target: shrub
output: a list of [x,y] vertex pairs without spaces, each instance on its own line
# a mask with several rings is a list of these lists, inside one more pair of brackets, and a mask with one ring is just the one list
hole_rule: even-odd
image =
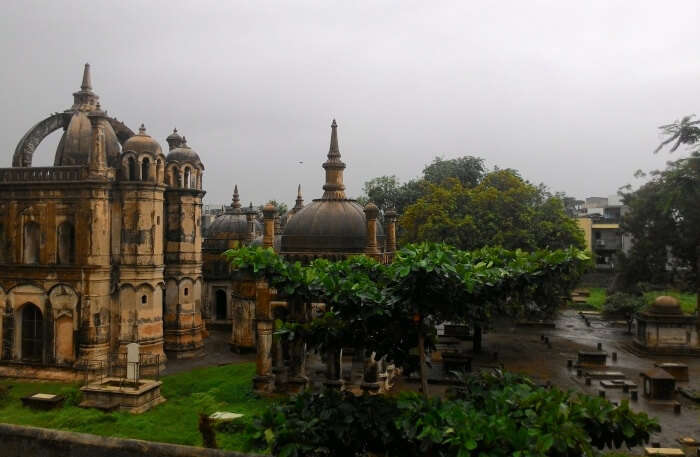
[[594,456],[597,449],[635,446],[648,441],[651,433],[661,430],[657,423],[645,414],[632,411],[626,402],[617,407],[605,399],[558,390],[538,387],[525,377],[499,372],[465,378],[461,389],[450,399],[429,398],[413,393],[404,393],[397,397],[361,396],[330,391],[319,394],[306,393],[268,410],[255,421],[255,438],[260,442],[267,442],[273,455],[282,457],[329,456],[349,457],[375,455],[417,457],[448,456],[467,457],[472,455],[507,456]]

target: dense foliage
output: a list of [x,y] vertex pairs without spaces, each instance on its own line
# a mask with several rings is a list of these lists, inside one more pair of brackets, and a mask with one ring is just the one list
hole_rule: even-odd
[[697,275],[698,249],[700,242],[700,233],[697,229],[700,219],[700,208],[697,204],[700,194],[700,153],[693,153],[689,158],[669,162],[665,170],[653,172],[649,181],[634,192],[623,192],[623,203],[629,207],[629,211],[623,218],[622,229],[631,235],[634,242],[628,254],[620,259],[625,288],[629,289],[639,282],[646,282],[658,284],[674,284],[683,289],[693,289]]
[[421,178],[408,181],[402,184],[397,180],[396,176],[382,176],[372,179],[364,184],[364,194],[358,199],[363,205],[371,200],[382,210],[393,208],[401,215],[407,207],[413,204],[424,195],[427,184],[439,185],[451,178],[457,179],[464,187],[471,187],[476,186],[483,176],[485,169],[483,159],[470,156],[464,156],[459,158],[445,160],[439,157],[435,158],[432,163],[425,166]]
[[514,170],[496,170],[485,175],[478,185],[472,187],[466,186],[456,179],[449,179],[439,185],[427,184],[425,194],[405,210],[400,219],[402,230],[402,242],[429,241],[445,241],[462,249],[470,250],[486,246],[502,246],[508,249],[562,249],[570,246],[583,247],[583,235],[576,223],[566,212],[563,202],[557,197],[549,194],[544,188],[535,186],[524,180]]
[[[324,351],[347,347],[376,351],[379,356],[385,355],[396,364],[410,370],[416,366],[417,360],[411,350],[417,346],[422,359],[439,322],[448,321],[464,322],[477,326],[487,326],[493,315],[519,316],[551,313],[563,297],[568,295],[588,263],[588,256],[575,248],[553,251],[510,251],[500,248],[485,248],[470,252],[459,250],[445,244],[421,243],[407,245],[397,252],[393,262],[386,266],[362,256],[336,262],[317,260],[308,265],[286,262],[269,249],[245,247],[225,253],[232,265],[260,278],[266,278],[282,297],[297,303],[325,302],[327,310],[322,317],[308,322],[292,322],[284,324],[283,331],[293,338],[300,337],[311,347]],[[426,374],[421,372],[425,392]],[[418,366],[423,370],[426,364],[422,363]]]
[[[620,259],[622,278],[621,289],[634,290],[637,283],[642,282],[673,286],[686,290],[697,290],[700,286],[698,267],[700,260],[700,233],[697,229],[700,218],[700,209],[697,204],[700,193],[700,120],[695,120],[693,116],[687,116],[659,128],[665,138],[654,152],[658,152],[669,145],[670,153],[685,145],[690,153],[686,158],[668,162],[665,170],[650,172],[651,180],[632,193],[629,186],[622,192],[624,204],[631,209],[623,218],[622,230],[631,235],[634,240],[631,250]],[[637,176],[643,175],[640,170]]]
[[644,413],[633,412],[625,401],[618,407],[604,399],[552,389],[537,387],[530,381],[522,377],[497,373],[476,375],[467,379],[465,388],[458,395],[448,399],[433,398],[429,399],[410,393],[401,394],[397,398],[381,396],[359,396],[331,391],[316,394],[306,393],[270,408],[256,420],[254,438],[270,448],[273,455],[287,457],[318,456],[366,456],[370,454],[392,456],[454,456],[465,457],[473,455],[506,456],[595,456],[595,449],[629,447],[648,442],[651,433],[660,430],[658,424]]

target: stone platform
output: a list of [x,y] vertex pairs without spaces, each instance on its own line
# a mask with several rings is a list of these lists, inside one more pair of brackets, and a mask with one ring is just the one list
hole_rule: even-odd
[[163,382],[152,380],[126,381],[120,378],[107,377],[96,383],[89,384],[80,388],[83,395],[83,400],[79,405],[80,407],[95,408],[109,411],[114,410],[125,411],[135,414],[144,412],[167,400],[160,395],[160,388]]

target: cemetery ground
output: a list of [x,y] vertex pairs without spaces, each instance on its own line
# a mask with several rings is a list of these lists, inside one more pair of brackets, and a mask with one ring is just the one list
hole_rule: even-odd
[[[11,385],[8,396],[0,401],[0,421],[5,422],[104,435],[201,446],[202,440],[198,427],[199,412],[229,411],[244,414],[243,424],[272,403],[275,398],[260,398],[252,393],[252,378],[254,374],[254,354],[242,355],[231,353],[226,343],[230,332],[213,331],[207,341],[207,357],[194,361],[173,360],[169,362],[168,371],[163,378],[162,394],[168,401],[141,415],[114,412],[110,413],[76,407],[80,386],[60,383],[2,380],[0,386]],[[600,319],[591,318],[591,326],[587,327],[575,310],[565,310],[560,313],[555,328],[522,327],[510,321],[495,322],[494,328],[484,335],[484,352],[473,356],[473,369],[503,368],[507,370],[528,375],[539,383],[551,382],[555,386],[595,395],[604,390],[608,399],[617,402],[630,397],[622,389],[603,389],[599,380],[594,380],[587,387],[584,377],[578,377],[576,368],[567,368],[567,360],[576,360],[578,351],[595,350],[599,342],[608,354],[617,353],[617,361],[608,358],[608,369],[622,372],[627,379],[638,384],[639,400],[630,402],[632,409],[646,412],[659,420],[663,430],[650,441],[660,443],[662,447],[679,447],[678,439],[684,437],[700,437],[700,406],[685,397],[676,396],[682,407],[680,415],[674,413],[673,407],[649,403],[642,395],[642,382],[639,373],[653,368],[655,362],[673,361],[688,364],[690,381],[678,385],[700,390],[700,360],[692,357],[672,357],[644,356],[632,348],[630,335],[626,335],[626,327]],[[61,409],[50,411],[35,411],[22,406],[20,397],[39,392],[64,394],[66,401]],[[248,437],[243,426],[232,432],[217,432],[216,438],[220,448],[230,450],[243,450]],[[406,380],[398,381],[393,391],[417,390],[419,384]],[[432,382],[429,387],[430,395],[441,395],[447,386]],[[442,367],[436,362],[430,376],[436,378]],[[542,341],[542,335],[549,337],[551,348]],[[348,356],[344,361],[346,368],[352,361]],[[633,454],[642,455],[641,449],[635,449]],[[456,343],[469,347],[469,341]]]

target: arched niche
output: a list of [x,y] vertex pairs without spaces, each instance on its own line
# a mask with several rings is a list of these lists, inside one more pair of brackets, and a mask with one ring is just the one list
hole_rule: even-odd
[[24,223],[23,230],[23,264],[38,264],[40,261],[41,237],[41,230],[39,224],[34,221],[28,221]]
[[57,264],[75,264],[75,252],[76,246],[75,233],[75,229],[73,225],[70,221],[63,221],[57,228]]

